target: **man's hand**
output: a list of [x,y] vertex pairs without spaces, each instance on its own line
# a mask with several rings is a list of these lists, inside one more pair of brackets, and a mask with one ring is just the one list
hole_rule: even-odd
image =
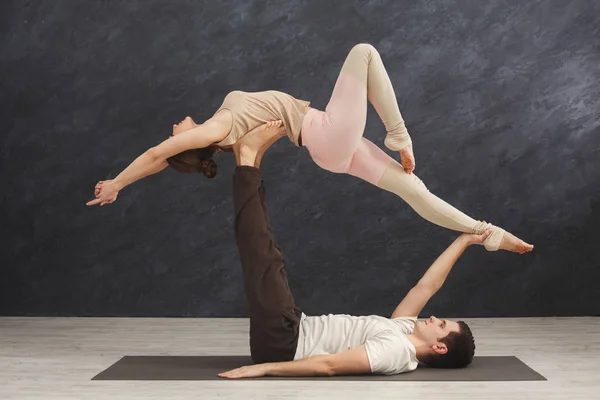
[[233,150],[236,157],[237,165],[253,166],[259,168],[263,156],[266,150],[278,140],[282,138],[285,131],[285,127],[280,119],[260,125],[249,131],[241,138],[236,141],[233,146]]
[[399,150],[401,158],[401,164],[406,172],[408,174],[412,174],[416,166],[415,158],[413,152],[413,148],[412,144],[411,144]]
[[231,379],[248,378],[261,377],[266,375],[268,368],[268,364],[254,364],[256,365],[245,366],[225,372],[218,374],[219,377],[224,378]]
[[491,229],[487,229],[484,233],[479,235],[475,234],[471,234],[463,233],[460,237],[461,239],[465,241],[467,245],[477,244],[481,244],[489,237],[492,232],[492,230]]
[[98,182],[95,188],[95,195],[96,199],[89,202],[85,205],[90,206],[98,204],[101,206],[112,203],[116,200],[120,189],[118,184],[113,180],[107,180]]
[[286,129],[282,121],[280,120],[276,120],[274,121],[270,121],[262,126],[266,130],[270,130],[275,133],[281,135],[286,131]]

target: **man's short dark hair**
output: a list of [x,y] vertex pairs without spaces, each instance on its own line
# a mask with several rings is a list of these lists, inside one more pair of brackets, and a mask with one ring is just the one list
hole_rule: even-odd
[[461,368],[465,367],[471,363],[475,352],[475,342],[471,331],[468,325],[463,321],[458,321],[459,327],[459,332],[452,332],[445,337],[437,340],[447,345],[448,350],[446,354],[431,354],[421,360],[429,366],[435,368]]

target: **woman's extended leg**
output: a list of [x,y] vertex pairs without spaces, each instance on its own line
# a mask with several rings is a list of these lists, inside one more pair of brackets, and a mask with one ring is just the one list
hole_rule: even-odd
[[520,253],[531,251],[533,247],[500,228],[482,221],[475,220],[434,195],[416,175],[406,173],[403,167],[370,141],[363,137],[357,150],[348,164],[347,173],[362,179],[399,196],[411,206],[420,216],[429,221],[445,228],[461,232],[481,234],[488,228],[492,228],[492,233],[483,243],[487,250],[492,251],[502,249]]
[[371,45],[361,44],[354,47],[347,56],[338,78],[325,112],[311,109],[304,120],[302,131],[302,138],[314,161],[324,169],[337,173],[347,173],[365,180],[385,190],[395,193],[402,198],[422,217],[435,224],[461,232],[482,234],[487,228],[493,228],[492,234],[485,242],[486,249],[493,251],[502,248],[517,252],[530,251],[533,247],[522,242],[520,246],[514,246],[512,242],[518,239],[499,228],[481,221],[474,220],[429,192],[417,176],[407,174],[401,166],[378,147],[363,137],[367,111],[367,99],[371,102],[386,128],[387,134],[385,143],[388,148],[396,150],[410,144],[411,140],[399,110],[392,85],[377,50]]

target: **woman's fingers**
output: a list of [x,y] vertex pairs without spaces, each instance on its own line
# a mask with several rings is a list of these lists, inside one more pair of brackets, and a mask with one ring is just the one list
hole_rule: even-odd
[[100,205],[102,206],[106,204],[110,204],[114,202],[115,199],[108,199],[110,200],[106,200],[102,201]]

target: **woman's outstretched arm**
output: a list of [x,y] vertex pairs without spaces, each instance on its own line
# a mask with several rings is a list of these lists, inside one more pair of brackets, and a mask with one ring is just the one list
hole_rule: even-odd
[[138,157],[114,179],[105,181],[98,182],[95,189],[96,198],[86,204],[89,206],[98,204],[102,205],[111,203],[115,201],[119,191],[126,186],[145,177],[161,171],[167,166],[167,158],[187,150],[207,147],[212,144],[221,140],[227,135],[229,127],[224,125],[221,121],[216,121],[210,120],[203,124],[170,137],[158,145],[151,148]]
[[113,180],[117,186],[118,190],[120,190],[126,186],[136,181],[148,176],[159,172],[165,169],[168,165],[167,161],[153,156],[149,151],[147,151],[138,157],[124,170]]
[[[96,184],[95,191],[96,199],[88,202],[88,206],[99,204],[101,206],[105,204],[109,204],[115,201],[118,194],[118,192],[125,186],[116,178],[112,180],[100,181]],[[155,163],[148,162],[147,153],[144,153],[135,160],[128,168],[138,171],[138,180],[146,176],[160,172],[169,165],[166,161]]]
[[207,147],[220,140],[224,137],[218,129],[212,129],[210,121],[196,127],[172,136],[156,146],[149,149],[132,163],[115,178],[120,190],[124,187],[136,181],[153,173],[161,171],[166,165],[166,160],[170,157],[190,149],[197,149]]

